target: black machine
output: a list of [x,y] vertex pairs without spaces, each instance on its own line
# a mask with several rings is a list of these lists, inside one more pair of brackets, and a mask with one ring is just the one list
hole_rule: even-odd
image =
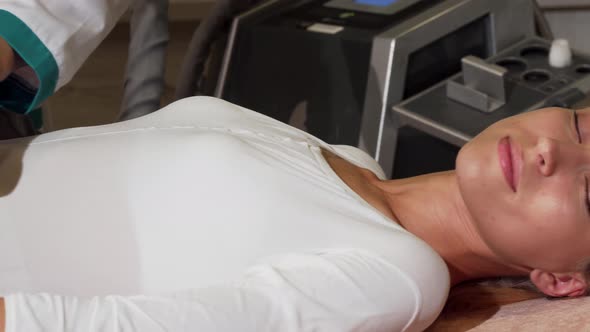
[[[407,176],[453,167],[456,146],[410,127],[399,129],[393,122],[392,106],[422,92],[461,71],[463,58],[472,55],[485,60],[521,41],[535,36],[534,4],[529,0],[276,0],[266,2],[234,19],[222,69],[216,91],[216,96],[301,128],[329,143],[359,146],[377,159],[387,172],[397,177]],[[412,154],[417,149],[428,149],[427,160],[412,160],[426,154]],[[393,168],[395,145],[404,158],[397,158]]]

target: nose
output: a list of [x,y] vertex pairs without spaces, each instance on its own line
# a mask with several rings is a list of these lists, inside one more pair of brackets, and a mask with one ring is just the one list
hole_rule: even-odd
[[551,176],[555,172],[557,165],[559,149],[558,141],[545,137],[541,137],[538,141],[535,149],[536,157],[535,163],[538,170],[544,176]]

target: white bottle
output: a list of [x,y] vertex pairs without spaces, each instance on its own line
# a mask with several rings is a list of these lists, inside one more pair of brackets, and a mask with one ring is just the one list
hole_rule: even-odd
[[572,63],[572,52],[568,40],[564,39],[555,39],[552,44],[549,55],[549,63],[551,67],[556,68],[564,68],[570,66]]

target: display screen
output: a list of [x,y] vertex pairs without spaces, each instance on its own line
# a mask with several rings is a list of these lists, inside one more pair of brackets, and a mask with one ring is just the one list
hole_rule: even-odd
[[330,0],[324,3],[324,6],[344,10],[370,13],[378,15],[391,15],[399,12],[420,2],[429,2],[425,0]]
[[364,5],[379,6],[388,6],[399,1],[400,0],[354,0],[355,3],[358,4]]
[[[288,17],[294,19],[299,22],[303,21],[308,22],[317,22],[348,27],[352,27],[367,30],[381,30],[404,22],[443,2],[445,0],[431,0],[427,1],[413,0],[396,0],[387,6],[370,6],[366,4],[357,3],[352,0],[339,1],[333,0],[324,0],[320,1],[310,1],[285,12],[281,15],[273,18],[279,21],[284,21],[284,17]],[[384,4],[387,1],[377,1]],[[372,8],[372,11],[367,11],[367,8]],[[378,0],[370,0],[374,3]],[[396,6],[404,4],[404,6],[398,7]]]
[[491,40],[489,30],[489,16],[486,15],[433,42],[414,52],[409,56],[406,74],[405,87],[403,99],[406,99],[416,94],[453,75],[461,70],[461,59],[468,55],[473,55],[484,59],[491,56]]

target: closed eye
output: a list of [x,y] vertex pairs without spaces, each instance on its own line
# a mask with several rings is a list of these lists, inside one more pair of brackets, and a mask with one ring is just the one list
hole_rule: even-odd
[[585,177],[585,195],[586,207],[589,214],[590,214],[590,199],[589,186],[589,182],[587,177]]
[[575,110],[573,110],[574,118],[574,122],[577,135],[578,141],[578,143],[582,144],[582,137],[579,125],[578,112]]
[[[585,177],[585,202],[588,214],[590,215],[590,191],[588,177]],[[576,133],[577,133],[578,141],[581,145],[582,141],[582,137],[579,125],[578,117],[578,113],[576,110],[573,111],[574,115],[574,121]]]

